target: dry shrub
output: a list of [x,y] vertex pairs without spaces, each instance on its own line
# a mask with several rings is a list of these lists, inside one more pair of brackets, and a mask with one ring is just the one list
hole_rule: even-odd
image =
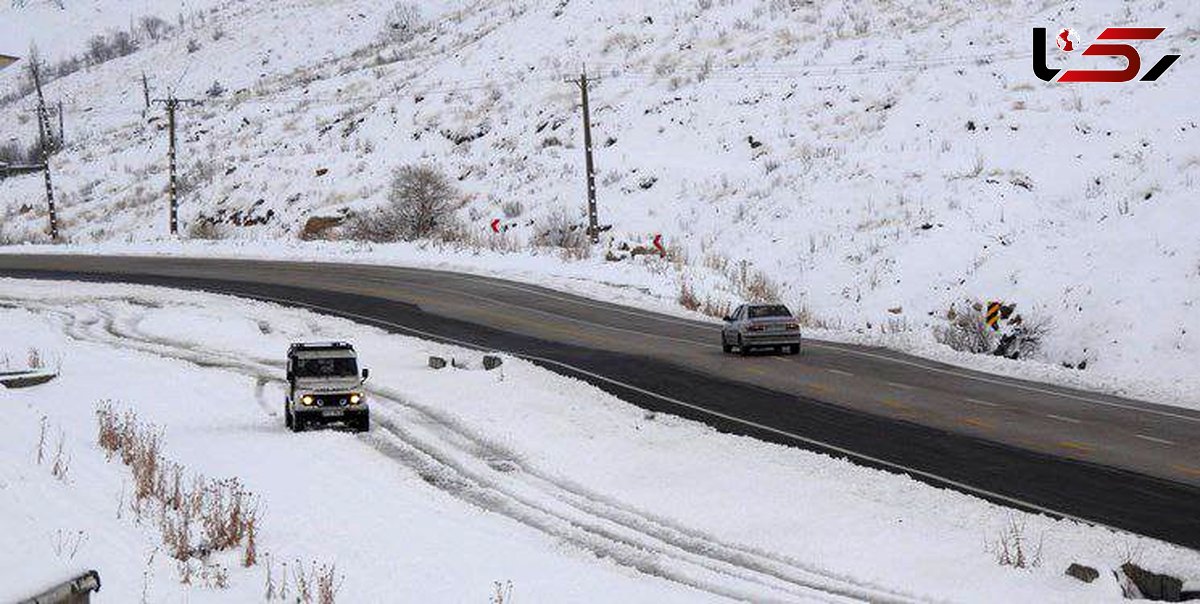
[[751,269],[749,262],[743,261],[738,264],[738,269],[732,278],[742,298],[748,302],[775,302],[779,300],[780,296],[778,285],[760,271]]
[[227,225],[218,222],[214,219],[206,217],[201,217],[192,222],[188,227],[187,238],[193,240],[203,240],[212,241],[228,239],[231,234]]
[[1025,535],[1026,527],[1025,520],[1011,516],[998,535],[986,546],[986,550],[994,555],[999,565],[1020,568],[1039,567],[1041,562],[1044,535],[1038,538],[1036,545],[1029,551],[1030,541]]
[[968,352],[977,354],[990,352],[996,348],[996,335],[988,325],[982,312],[959,312],[953,305],[947,314],[948,324],[934,328],[934,336],[937,341],[957,351]]
[[565,250],[572,251],[582,256],[586,255],[583,250],[590,250],[591,245],[585,227],[581,224],[573,222],[565,211],[557,209],[537,222],[532,240],[533,245],[558,248]]
[[[211,553],[234,549],[245,544],[244,562],[251,565],[256,557],[252,535],[256,532],[257,508],[254,497],[235,479],[215,480],[196,475],[187,485],[184,480],[185,470],[181,465],[165,458],[162,450],[163,431],[155,425],[140,421],[132,411],[118,413],[110,402],[104,402],[97,408],[98,442],[110,461],[117,456],[133,473],[133,496],[130,506],[140,520],[147,513],[157,522],[168,553],[179,562],[183,581],[190,583],[193,559],[203,560]],[[224,569],[201,566],[201,577],[206,584],[221,587],[226,582]]]
[[344,229],[344,234],[348,239],[378,243],[409,241],[432,237],[454,230],[457,225],[454,214],[462,205],[461,194],[448,177],[441,171],[429,166],[411,165],[397,168],[393,173],[388,196],[390,205],[355,215],[348,220]]
[[281,565],[281,577],[277,584],[275,579],[273,563],[268,559],[265,596],[266,601],[292,602],[302,604],[333,604],[344,578],[337,573],[335,565],[318,565],[315,561],[306,565],[299,560],[294,561],[290,572],[286,562]]
[[493,584],[493,594],[488,604],[510,604],[513,600],[513,585],[511,581],[495,581]]
[[680,285],[680,290],[677,299],[680,305],[689,310],[694,311],[701,307],[701,303],[691,286],[687,280],[681,280]]

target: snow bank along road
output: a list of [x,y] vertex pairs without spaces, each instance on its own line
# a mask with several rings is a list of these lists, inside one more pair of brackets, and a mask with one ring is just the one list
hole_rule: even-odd
[[476,276],[396,267],[205,259],[0,255],[0,276],[131,282],[206,290],[294,304],[397,331],[520,355],[560,372],[578,376],[641,406],[703,421],[722,429],[787,444],[833,451],[868,465],[888,468],[1019,507],[1089,520],[1200,549],[1200,412],[982,374],[884,350],[809,341],[801,357],[761,356],[734,359],[721,354],[715,325],[600,302],[533,286]]

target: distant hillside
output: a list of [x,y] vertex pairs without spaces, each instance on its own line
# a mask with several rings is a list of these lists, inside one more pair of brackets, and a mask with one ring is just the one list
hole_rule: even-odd
[[[585,213],[579,89],[563,81],[586,65],[599,80],[591,89],[601,222],[612,225],[602,249],[649,244],[659,232],[677,262],[652,269],[677,282],[682,301],[714,313],[748,294],[776,295],[805,310],[810,326],[930,340],[950,309],[992,299],[1016,303],[1019,313],[1051,325],[1038,359],[1167,383],[1183,375],[1190,392],[1200,391],[1193,369],[1200,361],[1200,248],[1197,180],[1200,176],[1196,4],[1183,2],[977,3],[762,0],[750,2],[455,1],[389,6],[363,1],[154,3],[155,14],[170,26],[153,39],[126,2],[96,0],[0,9],[0,33],[31,32],[51,64],[94,52],[93,35],[130,31],[137,51],[80,68],[46,86],[48,99],[65,101],[66,148],[52,160],[65,234],[74,242],[165,238],[166,137],[162,107],[144,110],[140,76],[147,74],[154,98],[173,93],[204,102],[180,112],[184,228],[216,220],[203,235],[295,243],[311,217],[332,219],[385,203],[389,173],[400,164],[425,163],[447,172],[470,199],[458,213],[467,243],[523,254],[550,225],[581,222]],[[1157,82],[1095,85],[1046,84],[1030,68],[1031,27],[1072,28],[1089,40],[1107,25],[1166,25],[1163,39],[1140,45],[1145,58],[1177,53],[1183,58]],[[41,178],[27,175],[0,183],[4,236],[15,241],[36,237],[46,224]],[[28,95],[0,107],[0,129],[26,146],[37,138]],[[0,71],[0,95],[20,90],[21,72]],[[1088,65],[1088,59],[1050,49],[1054,64]],[[488,234],[495,218],[509,228],[501,237]]]

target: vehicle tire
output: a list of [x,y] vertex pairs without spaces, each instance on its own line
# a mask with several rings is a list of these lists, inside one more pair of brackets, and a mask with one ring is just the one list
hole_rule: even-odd
[[289,429],[293,429],[293,419],[290,410],[286,401],[285,400],[284,408],[284,412],[285,426]]
[[728,344],[726,336],[724,332],[722,332],[721,337],[721,345],[723,353],[727,354],[731,353],[733,348],[732,345]]
[[356,432],[369,432],[370,428],[370,418],[369,414],[359,419],[355,422],[353,427]]
[[748,356],[750,353],[750,348],[744,344],[743,340],[741,335],[739,334],[737,342],[738,347],[739,351],[742,356]]
[[789,346],[788,353],[792,355],[798,355],[800,352],[800,345],[798,344]]

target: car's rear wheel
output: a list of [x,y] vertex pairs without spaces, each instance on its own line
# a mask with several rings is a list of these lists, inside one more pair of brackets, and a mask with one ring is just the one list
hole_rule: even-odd
[[721,345],[723,353],[727,354],[732,352],[733,347],[728,343],[727,338],[725,332],[722,332],[721,337]]
[[792,355],[798,355],[800,352],[800,344],[795,344],[788,347],[788,353]]
[[741,335],[739,333],[738,340],[738,348],[741,355],[746,356],[750,354],[750,349],[744,342]]

